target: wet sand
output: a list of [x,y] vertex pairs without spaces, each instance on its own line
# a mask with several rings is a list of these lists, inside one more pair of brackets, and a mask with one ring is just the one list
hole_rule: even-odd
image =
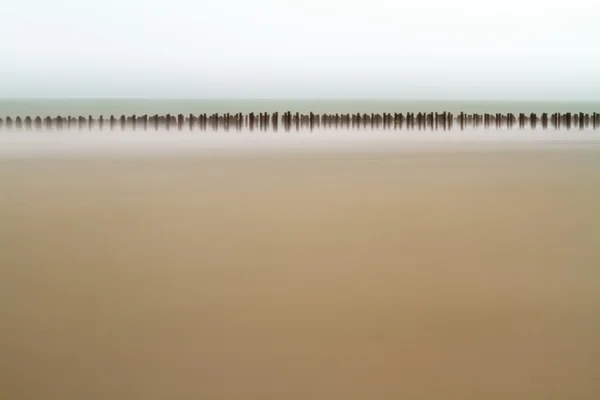
[[600,399],[600,150],[526,150],[387,152],[328,154],[314,152],[146,157],[0,157],[0,389],[1,399],[91,399]]

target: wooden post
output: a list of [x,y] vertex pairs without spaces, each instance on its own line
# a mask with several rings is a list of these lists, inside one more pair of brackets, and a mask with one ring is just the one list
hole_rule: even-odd
[[449,112],[368,113],[348,113],[318,114],[311,112],[303,113],[286,111],[280,116],[278,112],[206,114],[196,116],[183,114],[148,117],[135,115],[129,116],[121,115],[116,118],[113,114],[108,117],[99,116],[98,121],[92,116],[43,117],[38,116],[8,117],[1,121],[3,129],[23,129],[82,129],[87,125],[90,130],[97,122],[101,131],[105,123],[110,124],[111,131],[118,126],[122,129],[148,127],[154,125],[155,129],[163,128],[172,129],[176,126],[180,131],[186,123],[190,130],[211,128],[217,130],[222,127],[227,130],[243,130],[244,126],[264,130],[272,129],[277,132],[280,123],[288,130],[314,129],[321,127],[325,129],[358,129],[365,128],[389,130],[394,129],[403,129],[405,122],[408,129],[427,129],[435,130],[452,128],[454,121],[462,128],[469,127],[501,128],[506,127],[510,129],[515,127],[537,129],[539,125],[545,130],[550,125],[558,129],[564,126],[569,129],[599,128],[600,124],[600,114],[579,112],[551,113],[543,113],[539,116],[535,113],[504,114],[500,113],[468,113],[462,112],[455,117]]
[[548,115],[547,113],[543,113],[542,116],[542,128],[545,129],[547,128],[548,124]]
[[525,115],[522,113],[520,113],[519,116],[519,128],[522,129],[524,128],[525,124]]

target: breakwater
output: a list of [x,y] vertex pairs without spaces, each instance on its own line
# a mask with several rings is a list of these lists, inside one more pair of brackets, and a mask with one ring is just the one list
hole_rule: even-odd
[[115,115],[95,117],[89,116],[22,116],[0,118],[0,130],[126,130],[130,129],[151,130],[282,130],[286,131],[310,129],[409,129],[423,129],[438,130],[474,128],[499,128],[584,129],[600,129],[600,113],[533,113],[529,114],[495,113],[452,113],[448,112],[426,113],[344,113],[328,114],[280,112],[268,113],[183,114],[147,115]]

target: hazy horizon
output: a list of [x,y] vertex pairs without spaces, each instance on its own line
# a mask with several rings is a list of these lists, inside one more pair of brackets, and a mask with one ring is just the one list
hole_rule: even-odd
[[157,101],[266,101],[313,101],[320,102],[325,101],[348,102],[396,102],[433,103],[437,102],[448,103],[478,103],[482,102],[487,103],[600,103],[600,98],[596,99],[546,99],[526,98],[522,99],[502,98],[498,99],[488,98],[469,99],[453,98],[420,98],[398,97],[311,97],[280,96],[264,97],[257,96],[255,97],[222,97],[216,96],[212,97],[190,96],[167,96],[163,97],[159,96],[148,97],[138,96],[0,96],[0,101],[26,101],[30,100],[35,101],[39,100],[58,101],[81,100],[97,101],[110,100]]
[[0,26],[0,46],[3,50],[3,62],[0,66],[0,98],[212,98],[266,98],[448,100],[524,100],[599,101],[600,94],[600,53],[595,50],[600,32],[596,19],[600,5],[592,0],[555,1],[519,0],[482,4],[474,0],[426,0],[415,3],[403,3],[391,0],[352,1],[330,0],[308,0],[297,2],[222,0],[218,1],[158,0],[60,1],[25,0],[4,5],[5,20]]

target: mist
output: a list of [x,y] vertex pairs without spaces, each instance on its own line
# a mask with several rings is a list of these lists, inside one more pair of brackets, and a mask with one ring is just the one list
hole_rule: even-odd
[[200,1],[184,0],[60,1],[24,0],[3,5],[4,20],[0,26],[0,47],[3,61],[0,66],[0,97],[27,97],[260,98],[358,98],[468,100],[600,100],[600,55],[596,43],[600,30],[596,20],[600,7],[595,0],[478,2],[473,0],[401,2],[390,0],[355,1],[323,0],[288,1],[258,0],[250,2],[239,0]]

